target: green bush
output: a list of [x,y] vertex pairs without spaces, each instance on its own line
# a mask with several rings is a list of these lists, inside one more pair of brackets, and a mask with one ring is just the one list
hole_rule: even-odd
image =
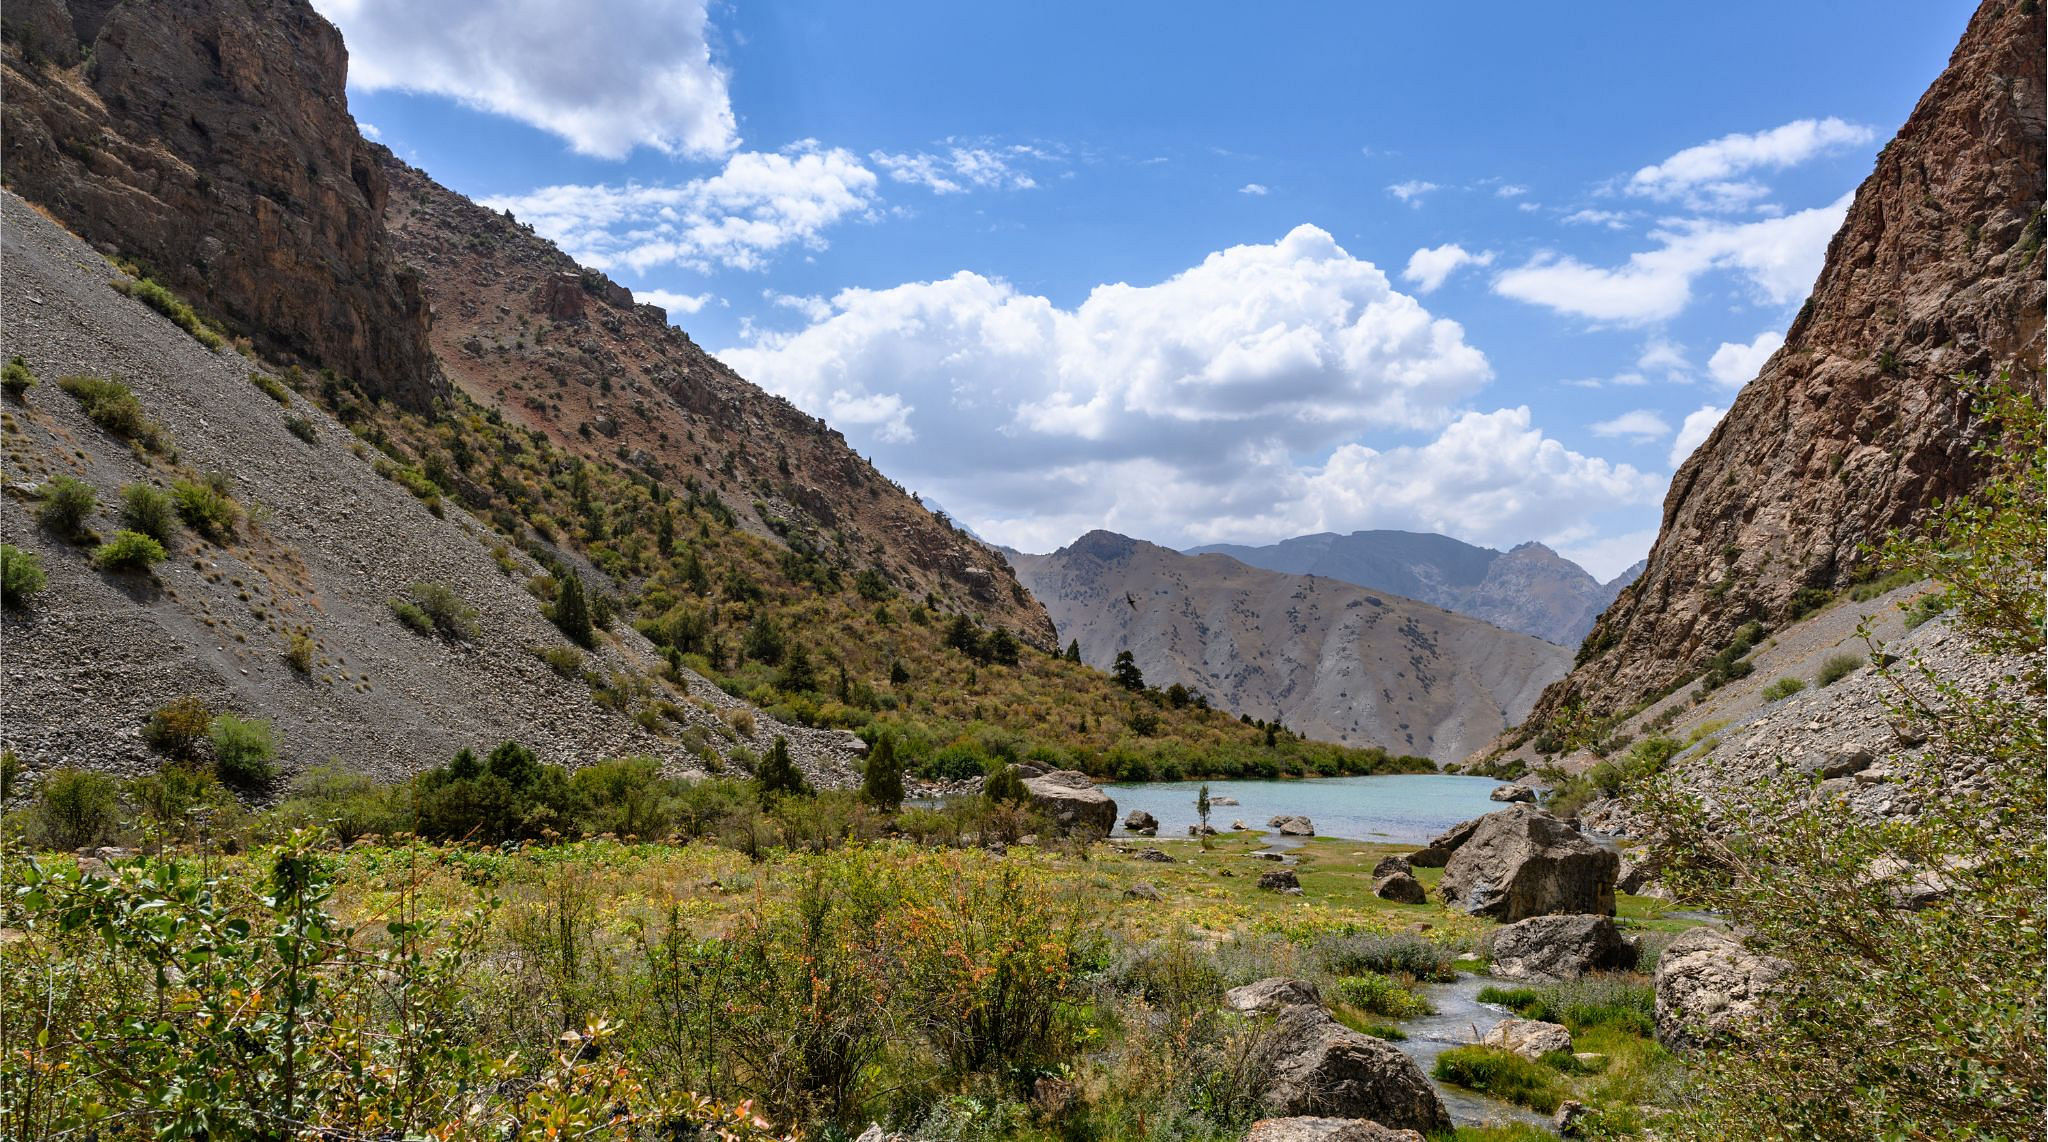
[[571,679],[579,677],[582,671],[584,655],[574,648],[566,646],[549,646],[535,649],[535,654],[559,676]]
[[1782,677],[1769,684],[1762,692],[1762,696],[1766,702],[1774,702],[1801,692],[1806,687],[1803,680],[1792,677]]
[[432,582],[419,582],[412,585],[409,599],[391,599],[388,604],[402,623],[420,634],[438,634],[456,641],[471,641],[479,635],[477,610],[467,604],[448,585]]
[[1862,655],[1851,653],[1842,653],[1831,656],[1823,662],[1815,677],[1816,686],[1825,687],[1839,681],[1862,666],[1865,660]]
[[109,283],[116,291],[145,304],[170,320],[210,350],[217,351],[225,346],[226,340],[214,329],[187,303],[165,287],[146,277],[137,277],[132,280],[118,279]]
[[482,760],[465,748],[449,764],[424,772],[414,782],[415,825],[421,835],[432,839],[473,841],[491,843],[573,834],[577,827],[575,793],[566,770],[559,766],[542,764],[532,750],[513,742],[504,742]]
[[104,843],[112,839],[119,817],[118,786],[113,779],[103,774],[71,768],[61,768],[48,773],[40,782],[33,818],[41,842],[55,849],[76,849]]
[[22,356],[16,355],[11,357],[4,367],[0,367],[0,389],[4,389],[6,395],[18,401],[24,400],[26,391],[38,382]]
[[198,743],[206,738],[214,714],[207,703],[197,695],[185,695],[154,710],[142,730],[143,741],[153,748],[175,758],[190,759],[196,754]]
[[168,548],[173,541],[180,525],[177,503],[170,494],[143,482],[125,485],[121,492],[121,521],[126,528],[147,536]]
[[587,649],[595,645],[594,627],[583,584],[579,576],[572,571],[559,576],[557,597],[550,613],[551,620],[572,642]]
[[112,538],[98,547],[92,557],[94,565],[102,570],[118,572],[135,572],[146,571],[165,558],[167,554],[162,544],[149,536],[136,531],[124,529],[116,532]]
[[779,735],[774,738],[769,751],[763,758],[755,773],[755,783],[764,800],[779,795],[799,795],[809,792],[803,775],[794,763],[786,738]]
[[280,405],[289,407],[291,403],[291,392],[279,379],[258,371],[251,371],[248,376],[252,384]]
[[215,543],[224,543],[233,538],[242,515],[240,507],[228,494],[229,484],[225,473],[211,473],[204,481],[181,479],[174,482],[171,493],[179,517],[190,527]]
[[52,477],[43,487],[41,504],[37,513],[37,520],[52,532],[66,539],[77,540],[85,535],[87,521],[97,506],[97,495],[92,486],[71,476],[61,474]]
[[893,736],[883,732],[872,744],[863,765],[862,793],[870,803],[883,810],[893,812],[900,808],[904,797],[903,766],[898,756]]
[[412,827],[405,786],[387,785],[338,765],[311,768],[292,781],[289,797],[279,806],[278,813],[285,821],[328,828],[343,845],[352,844],[365,836],[394,834]]
[[317,430],[312,420],[306,416],[294,414],[285,418],[284,422],[286,429],[306,444],[315,445],[318,441]]
[[46,587],[46,575],[36,554],[10,544],[0,543],[0,600],[8,608],[23,608]]
[[1450,1048],[1438,1056],[1431,1074],[1438,1080],[1467,1088],[1544,1113],[1554,1112],[1565,1096],[1565,1090],[1554,1071],[1540,1063],[1532,1061],[1512,1052],[1488,1046],[1470,1045]]
[[272,763],[278,751],[270,721],[258,718],[245,719],[231,713],[222,713],[211,721],[208,732],[214,751],[217,771],[224,782],[246,787],[259,785],[270,780],[275,772]]
[[77,400],[90,420],[109,433],[153,450],[163,445],[163,430],[148,417],[132,390],[117,379],[85,376],[69,376],[59,379],[59,388]]
[[1429,1013],[1434,1009],[1426,998],[1406,988],[1384,975],[1373,972],[1338,979],[1335,990],[1339,1001],[1366,1012],[1394,1019],[1404,1019]]
[[591,835],[607,834],[656,840],[669,834],[676,816],[668,781],[660,775],[660,763],[652,757],[631,757],[601,761],[578,768],[570,777],[570,785],[578,807],[582,832]]

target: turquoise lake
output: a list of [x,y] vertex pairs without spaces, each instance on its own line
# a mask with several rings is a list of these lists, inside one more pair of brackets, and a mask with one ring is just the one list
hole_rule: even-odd
[[[1239,818],[1256,831],[1266,831],[1266,820],[1278,814],[1297,814],[1311,818],[1318,835],[1387,843],[1423,843],[1452,825],[1503,808],[1489,796],[1502,783],[1494,779],[1434,774],[1419,774],[1274,781],[1208,781],[1211,798],[1234,797],[1240,804],[1214,806],[1209,821],[1222,833]],[[1117,802],[1117,835],[1125,835],[1121,820],[1135,808],[1150,812],[1160,821],[1160,837],[1184,837],[1197,820],[1195,801],[1202,782],[1106,784],[1099,788]]]

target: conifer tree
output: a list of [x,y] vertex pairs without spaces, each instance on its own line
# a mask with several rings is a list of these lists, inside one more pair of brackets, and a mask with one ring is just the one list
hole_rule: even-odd
[[897,756],[892,735],[883,734],[875,742],[869,753],[864,767],[862,793],[871,804],[890,812],[898,811],[904,798],[903,768]]

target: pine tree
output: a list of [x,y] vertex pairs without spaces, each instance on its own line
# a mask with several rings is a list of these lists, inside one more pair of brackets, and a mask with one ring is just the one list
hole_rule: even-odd
[[1136,693],[1142,691],[1145,686],[1142,672],[1135,662],[1132,652],[1125,650],[1119,652],[1115,660],[1112,672],[1117,683],[1126,689]]
[[586,595],[579,576],[570,570],[563,575],[553,613],[553,620],[558,627],[572,642],[590,649],[596,640]]
[[802,773],[795,766],[785,737],[778,735],[773,741],[770,749],[756,769],[755,782],[758,790],[763,799],[784,795],[800,795],[808,792]]
[[991,802],[1024,803],[1029,799],[1029,793],[1022,779],[1013,766],[1004,765],[987,776],[984,783],[983,795]]
[[897,756],[892,735],[883,734],[875,742],[869,753],[864,767],[862,793],[871,804],[890,812],[898,811],[904,798],[903,768]]
[[1082,660],[1077,639],[1071,640],[1065,654],[1066,661],[1073,663],[1078,663]]

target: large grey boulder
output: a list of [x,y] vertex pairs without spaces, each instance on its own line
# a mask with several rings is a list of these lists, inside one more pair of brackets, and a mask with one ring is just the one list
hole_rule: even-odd
[[1277,815],[1269,819],[1268,827],[1275,829],[1283,836],[1315,836],[1314,827],[1310,819],[1300,815],[1287,814]]
[[1500,1048],[1533,1060],[1554,1052],[1569,1052],[1572,1044],[1570,1031],[1562,1025],[1543,1021],[1513,1018],[1503,1020],[1485,1033],[1481,1040],[1482,1045]]
[[1425,887],[1408,871],[1399,871],[1379,878],[1373,885],[1374,895],[1394,903],[1417,905],[1427,903]]
[[1533,917],[1493,930],[1481,942],[1492,963],[1492,974],[1500,978],[1551,982],[1577,979],[1593,971],[1626,970],[1637,966],[1639,945],[1621,933],[1613,921],[1605,916],[1580,914]]
[[1155,816],[1146,811],[1133,809],[1124,819],[1124,827],[1130,834],[1151,836],[1157,834],[1159,823]]
[[1320,995],[1315,985],[1307,981],[1285,977],[1271,977],[1228,990],[1224,996],[1225,1004],[1232,1010],[1246,1014],[1272,1014],[1294,1006],[1320,1007]]
[[1655,1012],[1658,1041],[1671,1049],[1682,1049],[1697,1045],[1757,1017],[1788,967],[1783,961],[1751,952],[1739,940],[1718,928],[1703,926],[1688,930],[1673,941],[1660,956],[1655,973]]
[[1559,913],[1613,914],[1618,856],[1595,844],[1542,808],[1519,804],[1482,818],[1454,849],[1438,888],[1446,903],[1468,913],[1510,923],[1531,917]]
[[1321,1115],[1367,1119],[1382,1126],[1433,1133],[1452,1129],[1451,1119],[1439,1095],[1416,1064],[1392,1044],[1348,1029],[1319,1007],[1297,1006],[1284,1009],[1276,1018],[1275,1035],[1285,1050],[1263,1102],[1275,1116]]
[[1064,831],[1099,838],[1108,836],[1116,821],[1116,805],[1113,799],[1102,793],[1085,774],[1073,771],[1057,770],[1023,781],[1035,809],[1048,817]]
[[1389,1128],[1365,1119],[1313,1117],[1296,1117],[1263,1119],[1254,1123],[1244,1142],[1425,1142],[1423,1135],[1414,1130]]

